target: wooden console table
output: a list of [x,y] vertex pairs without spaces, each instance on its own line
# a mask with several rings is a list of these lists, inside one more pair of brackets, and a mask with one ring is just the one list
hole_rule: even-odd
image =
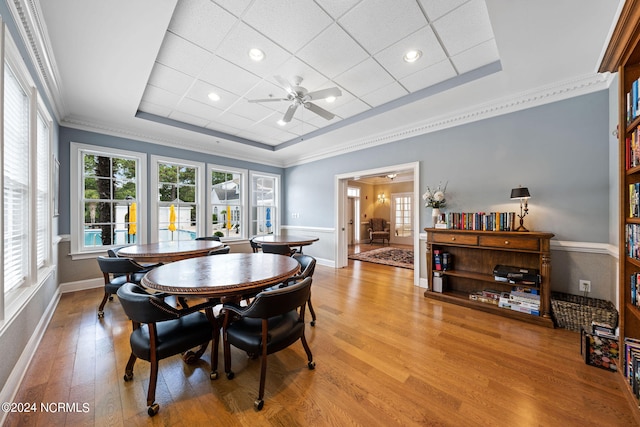
[[[549,327],[554,326],[550,311],[550,240],[554,235],[550,233],[530,232],[497,232],[426,228],[427,236],[426,259],[429,288],[424,293],[425,297],[431,298]],[[540,270],[541,280],[538,288],[540,296],[540,315],[522,313],[495,305],[470,299],[469,294],[487,289],[503,292],[510,292],[514,284],[496,281],[494,277],[493,270],[496,265],[506,265]],[[442,272],[446,282],[446,288],[441,292],[433,292],[434,250],[451,254],[453,268]]]

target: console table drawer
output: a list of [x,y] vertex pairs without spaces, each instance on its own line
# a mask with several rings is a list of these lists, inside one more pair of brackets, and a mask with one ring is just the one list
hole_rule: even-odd
[[444,243],[466,245],[478,245],[478,236],[474,235],[468,235],[449,233],[435,233],[433,236],[433,241],[436,243]]
[[529,238],[512,238],[508,236],[503,237],[493,236],[480,236],[480,245],[508,249],[535,250],[539,250],[539,239]]

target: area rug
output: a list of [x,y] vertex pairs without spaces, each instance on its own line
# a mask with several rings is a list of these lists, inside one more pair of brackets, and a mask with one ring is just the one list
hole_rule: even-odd
[[414,269],[414,255],[413,250],[402,249],[389,247],[385,247],[364,252],[349,255],[348,258],[350,259],[387,265],[410,269]]

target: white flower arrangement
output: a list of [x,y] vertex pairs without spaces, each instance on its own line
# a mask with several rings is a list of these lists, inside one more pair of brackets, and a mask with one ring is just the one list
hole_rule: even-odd
[[425,202],[425,207],[430,207],[439,209],[446,206],[446,201],[445,194],[448,182],[447,181],[442,189],[441,182],[433,192],[428,186],[426,192],[421,196]]

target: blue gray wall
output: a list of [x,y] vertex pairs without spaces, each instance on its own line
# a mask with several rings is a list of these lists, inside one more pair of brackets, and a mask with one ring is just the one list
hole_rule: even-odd
[[[334,175],[418,161],[420,165],[419,192],[424,192],[427,186],[435,186],[440,182],[448,181],[446,210],[468,212],[518,210],[519,204],[509,199],[511,189],[519,185],[528,186],[532,196],[529,202],[530,213],[524,223],[530,230],[554,232],[557,240],[609,243],[609,125],[608,90],[595,93],[500,116],[351,153],[289,168],[285,172],[285,204],[287,212],[301,212],[299,219],[286,218],[286,223],[296,226],[335,227]],[[420,231],[430,223],[430,209],[421,208]]]

